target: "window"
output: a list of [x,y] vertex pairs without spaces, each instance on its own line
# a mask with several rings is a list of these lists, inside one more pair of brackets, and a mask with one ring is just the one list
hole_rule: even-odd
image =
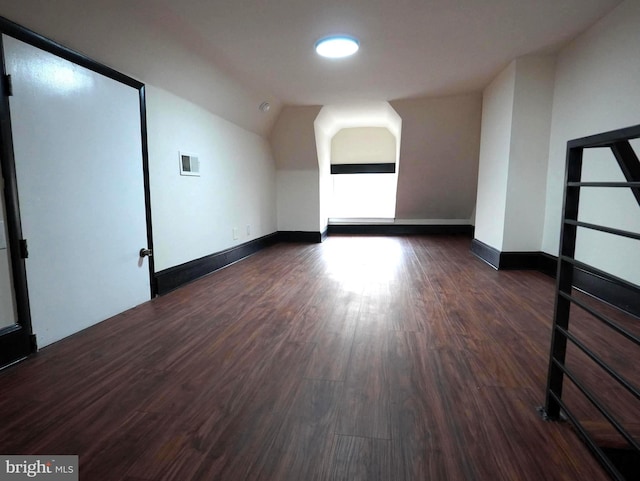
[[329,217],[335,219],[376,218],[380,219],[384,218],[391,219],[395,218],[396,190],[397,174],[380,174],[354,174],[332,175],[333,187],[332,205]]

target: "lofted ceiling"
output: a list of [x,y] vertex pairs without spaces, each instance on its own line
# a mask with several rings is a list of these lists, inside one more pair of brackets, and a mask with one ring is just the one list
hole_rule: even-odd
[[[266,89],[286,104],[319,105],[358,100],[388,100],[459,93],[482,89],[508,62],[521,55],[543,52],[552,52],[612,10],[621,0],[280,0],[177,0],[165,4],[181,21],[182,27],[170,33],[177,35],[188,35],[199,42],[223,67],[246,84]],[[353,58],[333,60],[318,57],[313,50],[315,41],[329,34],[351,34],[361,41],[360,51]]]
[[[266,136],[282,105],[326,105],[440,96],[481,90],[514,58],[531,53],[552,53],[620,4],[619,0],[59,0],[0,0],[0,14],[149,84],[173,92],[249,130]],[[360,39],[361,49],[354,57],[330,60],[315,55],[314,44],[319,38],[332,34],[350,34]],[[263,100],[273,104],[269,113],[257,111]]]

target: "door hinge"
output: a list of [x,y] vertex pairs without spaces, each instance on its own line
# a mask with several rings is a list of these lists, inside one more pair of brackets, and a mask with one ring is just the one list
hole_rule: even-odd
[[20,257],[23,259],[27,259],[29,256],[27,240],[25,239],[20,239],[19,241],[19,245]]
[[13,91],[12,78],[10,74],[6,74],[3,78],[3,86],[4,94],[8,97],[13,96]]

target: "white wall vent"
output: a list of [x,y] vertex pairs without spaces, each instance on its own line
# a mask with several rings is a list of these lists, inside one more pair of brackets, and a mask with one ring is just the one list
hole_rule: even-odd
[[197,155],[181,152],[179,153],[180,175],[191,176],[200,176],[200,165],[199,160]]

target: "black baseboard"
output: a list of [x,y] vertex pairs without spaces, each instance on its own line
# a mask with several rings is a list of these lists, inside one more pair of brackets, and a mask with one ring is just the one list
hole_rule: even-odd
[[640,318],[640,288],[616,282],[612,280],[590,273],[578,268],[574,270],[573,285],[577,288],[598,298],[612,305],[617,306]]
[[279,242],[321,243],[326,238],[327,232],[280,231],[219,252],[172,267],[155,273],[154,278],[156,283],[158,295],[163,295],[184,285],[233,263]]
[[500,257],[501,253],[496,249],[476,239],[473,239],[471,245],[471,252],[477,257],[496,269],[499,269],[500,263]]
[[500,255],[499,269],[506,270],[537,270],[539,262],[539,252],[501,252]]
[[279,240],[279,233],[273,233],[223,251],[216,253],[176,266],[155,273],[155,280],[157,287],[157,293],[161,295],[165,294],[179,287],[235,262],[269,246],[276,244]]
[[557,261],[557,257],[552,256],[543,252],[533,251],[508,252],[500,251],[474,238],[471,245],[471,252],[482,260],[499,270],[537,270],[553,277],[556,277]]
[[365,235],[464,235],[472,237],[475,226],[458,224],[452,225],[420,225],[378,224],[333,224],[328,226],[328,234]]
[[323,239],[323,233],[319,232],[301,231],[278,231],[278,242],[289,242],[312,243],[321,243],[326,237],[326,233]]
[[540,251],[538,259],[538,270],[543,273],[551,277],[556,278],[557,274],[558,258],[549,254]]
[[26,358],[28,355],[37,351],[37,347],[34,343],[35,337],[25,333],[25,328],[19,325],[14,325],[0,330],[2,334],[2,338],[0,342],[0,369],[5,367],[19,360]]
[[[501,252],[494,248],[474,239],[471,246],[472,253],[495,268],[501,270],[536,270],[553,278],[557,276],[558,257],[542,252]],[[608,303],[622,308],[640,318],[640,288],[623,284],[591,273],[578,268],[574,272],[573,286]]]
[[[637,317],[640,317],[640,287],[629,285],[599,276],[576,267],[574,271],[573,285],[578,289],[612,305],[618,306]],[[538,255],[538,265],[537,270],[553,278],[557,278],[558,258],[546,253],[540,252]]]

